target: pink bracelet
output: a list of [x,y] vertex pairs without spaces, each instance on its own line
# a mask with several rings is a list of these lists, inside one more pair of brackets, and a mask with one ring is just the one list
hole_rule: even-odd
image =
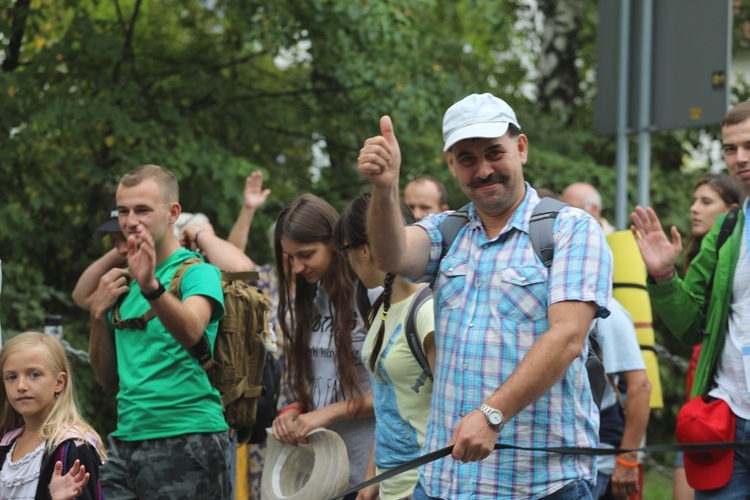
[[675,272],[675,270],[674,266],[671,266],[667,271],[660,273],[655,273],[657,274],[652,273],[651,276],[654,278],[661,278],[665,277],[670,276]]

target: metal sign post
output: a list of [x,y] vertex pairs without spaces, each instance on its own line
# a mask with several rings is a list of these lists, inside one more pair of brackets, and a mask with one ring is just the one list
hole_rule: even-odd
[[718,125],[728,108],[729,99],[728,76],[731,53],[731,32],[732,2],[727,0],[621,0],[598,2],[599,29],[597,43],[597,94],[595,100],[595,115],[594,132],[599,135],[615,135],[617,139],[617,156],[616,225],[619,230],[627,227],[628,133],[637,131],[639,139],[638,158],[638,203],[646,206],[649,202],[650,153],[650,132],[660,130]]

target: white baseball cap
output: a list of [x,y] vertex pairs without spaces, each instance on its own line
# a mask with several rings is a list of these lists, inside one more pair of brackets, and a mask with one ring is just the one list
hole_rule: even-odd
[[472,94],[452,105],[445,113],[443,123],[444,151],[446,151],[456,143],[464,139],[477,138],[495,138],[503,136],[511,123],[519,129],[521,128],[516,118],[515,112],[506,102],[489,93],[482,94]]

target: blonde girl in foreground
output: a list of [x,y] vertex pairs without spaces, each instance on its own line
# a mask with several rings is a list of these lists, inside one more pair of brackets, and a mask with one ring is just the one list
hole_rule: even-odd
[[106,456],[97,433],[81,417],[76,406],[69,362],[63,347],[55,337],[35,332],[24,332],[7,341],[0,351],[0,365],[3,377],[2,392],[3,406],[0,415],[0,432],[3,436],[0,442],[0,499],[50,498],[54,500],[80,498],[98,500],[102,498],[98,477],[98,467]]

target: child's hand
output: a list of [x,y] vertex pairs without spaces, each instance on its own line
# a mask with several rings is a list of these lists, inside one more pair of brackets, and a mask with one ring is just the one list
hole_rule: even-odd
[[62,471],[63,466],[61,461],[56,462],[53,475],[49,487],[50,495],[53,500],[70,500],[74,499],[82,494],[83,489],[87,484],[89,480],[90,474],[85,471],[85,466],[80,465],[80,461],[76,460],[68,473],[63,476]]

